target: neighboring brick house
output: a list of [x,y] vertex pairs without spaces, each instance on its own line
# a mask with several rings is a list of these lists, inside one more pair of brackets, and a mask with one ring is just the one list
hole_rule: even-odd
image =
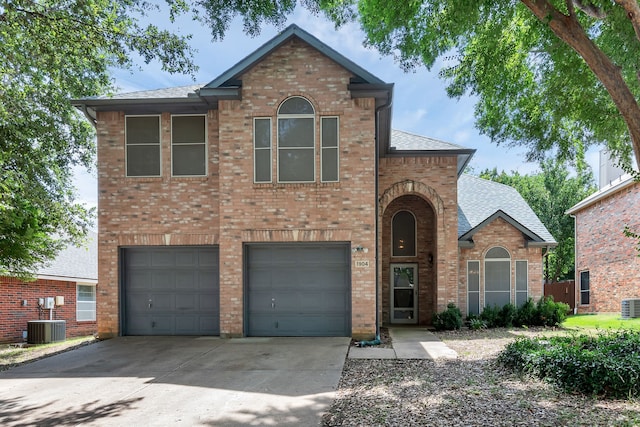
[[633,180],[632,176],[627,174],[607,185],[569,209],[566,213],[575,217],[576,287],[576,305],[578,313],[620,312],[622,299],[640,298],[640,261],[636,247],[638,242],[624,235],[625,226],[636,232],[640,229],[640,183]]
[[[97,261],[97,235],[91,231],[88,236],[86,247],[68,247],[60,252],[52,262],[38,269],[35,281],[25,282],[13,277],[0,277],[0,342],[22,342],[26,336],[28,321],[39,320],[66,320],[66,337],[93,335],[97,332],[96,311],[96,290],[98,274]],[[52,311],[39,304],[40,299],[59,297],[64,297],[64,305],[56,305]]]
[[[464,235],[459,232],[458,184],[487,182],[460,176],[475,150],[390,129],[393,85],[382,81],[293,24],[210,83],[73,101],[96,125],[98,138],[99,258],[98,330],[101,337],[120,335],[334,336],[373,337],[379,325],[390,323],[430,325],[432,315],[452,301],[467,312],[467,295],[481,295],[479,302],[506,301],[503,286],[508,285],[509,301],[517,301],[516,285],[534,299],[541,296],[542,249],[556,244],[535,215],[518,216],[526,204],[514,190],[492,183],[479,185],[496,209],[482,219],[469,205]],[[490,278],[477,279],[467,291],[467,256],[489,266]],[[507,194],[504,207],[501,202],[500,192]],[[504,292],[494,299],[491,292]]]

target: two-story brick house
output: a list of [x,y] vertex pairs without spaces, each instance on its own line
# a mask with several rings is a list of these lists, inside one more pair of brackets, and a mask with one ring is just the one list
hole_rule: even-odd
[[638,241],[623,234],[626,225],[635,233],[640,227],[640,183],[636,182],[631,175],[626,174],[605,185],[596,192],[569,209],[566,213],[575,217],[576,284],[576,308],[579,313],[588,313],[621,312],[622,299],[640,299],[640,261],[636,247]]
[[129,335],[312,336],[327,335],[373,337],[378,326],[385,323],[430,324],[432,315],[453,301],[466,312],[476,312],[485,304],[521,301],[522,296],[537,298],[542,295],[542,251],[556,243],[522,198],[511,188],[461,174],[475,150],[390,129],[393,85],[384,82],[294,25],[287,29],[208,84],[123,94],[115,97],[73,101],[96,125],[98,137],[99,247],[98,327],[100,336]]

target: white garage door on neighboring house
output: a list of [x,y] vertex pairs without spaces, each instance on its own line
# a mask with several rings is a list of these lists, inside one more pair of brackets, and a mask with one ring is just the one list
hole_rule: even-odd
[[123,264],[122,287],[123,335],[219,335],[219,256],[217,247],[189,246],[191,247],[142,247],[126,248],[122,250]]
[[245,256],[246,264],[246,333],[250,336],[351,336],[351,308],[350,259],[349,244],[316,243],[312,244],[297,243],[295,244],[251,244],[246,246]]

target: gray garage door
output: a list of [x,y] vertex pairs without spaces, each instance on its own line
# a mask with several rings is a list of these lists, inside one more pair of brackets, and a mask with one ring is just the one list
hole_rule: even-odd
[[219,335],[219,288],[218,249],[214,247],[139,247],[123,249],[123,331],[125,335]]
[[272,245],[250,245],[246,246],[247,276],[247,334],[251,336],[350,336],[351,331],[350,314],[351,301],[350,294],[349,245],[343,244],[274,244]]

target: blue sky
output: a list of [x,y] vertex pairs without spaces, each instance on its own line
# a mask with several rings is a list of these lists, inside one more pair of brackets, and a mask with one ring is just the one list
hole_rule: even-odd
[[[305,10],[298,8],[285,25],[294,23],[384,81],[395,84],[393,104],[393,128],[438,139],[477,150],[470,164],[477,173],[487,168],[496,167],[500,170],[517,171],[523,175],[538,170],[537,164],[525,162],[524,149],[498,146],[485,136],[480,135],[474,124],[474,101],[470,96],[459,100],[447,98],[444,82],[437,77],[443,63],[436,63],[431,71],[422,68],[406,73],[394,61],[392,57],[382,57],[377,51],[363,47],[364,36],[357,24],[349,24],[336,31],[333,24],[322,17],[313,16]],[[165,26],[175,32],[194,35],[190,45],[197,50],[195,61],[200,68],[194,81],[190,76],[172,75],[161,71],[158,63],[152,63],[147,65],[140,61],[139,70],[113,70],[114,81],[120,92],[155,89],[199,83],[205,84],[224,72],[277,34],[280,29],[270,26],[264,26],[259,36],[254,38],[243,33],[241,21],[237,19],[233,21],[227,34],[223,41],[213,42],[208,29],[185,17],[171,26],[166,18],[153,16],[158,26]],[[97,205],[97,189],[95,176],[79,170],[75,176],[79,199],[91,206]],[[587,161],[597,174],[598,149],[592,149],[587,154]]]

